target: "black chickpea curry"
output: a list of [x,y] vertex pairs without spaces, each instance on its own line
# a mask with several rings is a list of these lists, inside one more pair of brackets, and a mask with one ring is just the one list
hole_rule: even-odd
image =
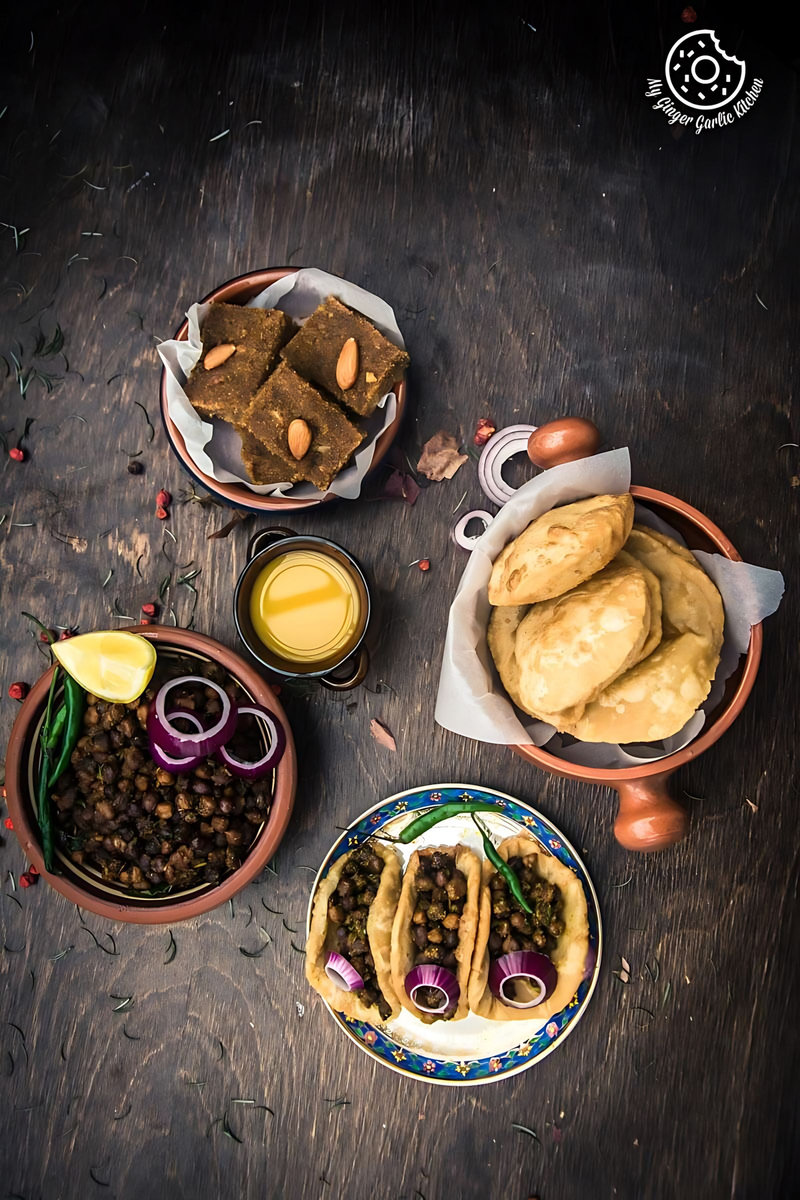
[[316,893],[306,954],[306,978],[337,1012],[372,1023],[394,1019],[403,1008],[425,1023],[462,1019],[471,1012],[493,1020],[545,1020],[565,1007],[583,979],[589,946],[587,906],[582,884],[571,869],[549,854],[530,836],[506,838],[484,861],[466,845],[428,847],[413,852],[403,874],[400,859],[392,844],[372,839],[336,861]]

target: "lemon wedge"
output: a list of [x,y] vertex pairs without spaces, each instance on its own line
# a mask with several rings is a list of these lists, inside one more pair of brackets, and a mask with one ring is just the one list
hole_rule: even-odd
[[103,700],[116,703],[130,703],[139,697],[151,680],[156,664],[156,650],[151,642],[141,636],[125,631],[113,630],[86,633],[52,645],[53,654],[66,672],[86,691]]

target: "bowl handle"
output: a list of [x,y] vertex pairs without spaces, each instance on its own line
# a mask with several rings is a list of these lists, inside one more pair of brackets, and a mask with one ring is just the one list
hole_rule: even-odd
[[614,784],[619,794],[619,809],[614,828],[616,838],[626,849],[647,852],[659,850],[679,841],[685,836],[688,828],[688,813],[669,793],[667,782],[672,772],[668,771],[628,781],[621,781]]
[[294,531],[286,527],[275,526],[257,532],[250,539],[247,550],[247,561],[252,560],[256,554],[268,546],[289,537],[294,537],[298,536]]
[[528,442],[528,456],[535,465],[545,469],[594,455],[601,444],[601,433],[593,422],[587,419],[572,417],[564,417],[549,422],[537,428],[531,435]]
[[366,647],[362,646],[347,662],[353,664],[348,676],[343,679],[336,676],[335,671],[320,677],[320,683],[330,691],[346,691],[358,686],[366,676],[370,663],[369,654]]

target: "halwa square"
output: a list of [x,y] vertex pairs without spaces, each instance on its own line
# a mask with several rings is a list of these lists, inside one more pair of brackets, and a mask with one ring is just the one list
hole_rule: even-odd
[[[365,434],[352,423],[337,404],[325,397],[320,390],[296,373],[288,363],[282,362],[257,392],[241,424],[270,453],[281,459],[289,469],[299,471],[299,478],[312,483],[324,492],[364,439]],[[289,450],[288,431],[291,422],[298,419],[307,422],[311,432],[311,446],[301,460],[294,459]]]

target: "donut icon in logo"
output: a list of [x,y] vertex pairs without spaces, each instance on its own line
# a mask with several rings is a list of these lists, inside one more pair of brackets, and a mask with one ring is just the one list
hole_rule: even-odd
[[744,62],[723,51],[713,30],[706,29],[689,32],[678,40],[671,49],[665,63],[665,78],[670,91],[681,104],[694,109],[711,110],[723,107],[734,99],[744,84],[746,67]]

